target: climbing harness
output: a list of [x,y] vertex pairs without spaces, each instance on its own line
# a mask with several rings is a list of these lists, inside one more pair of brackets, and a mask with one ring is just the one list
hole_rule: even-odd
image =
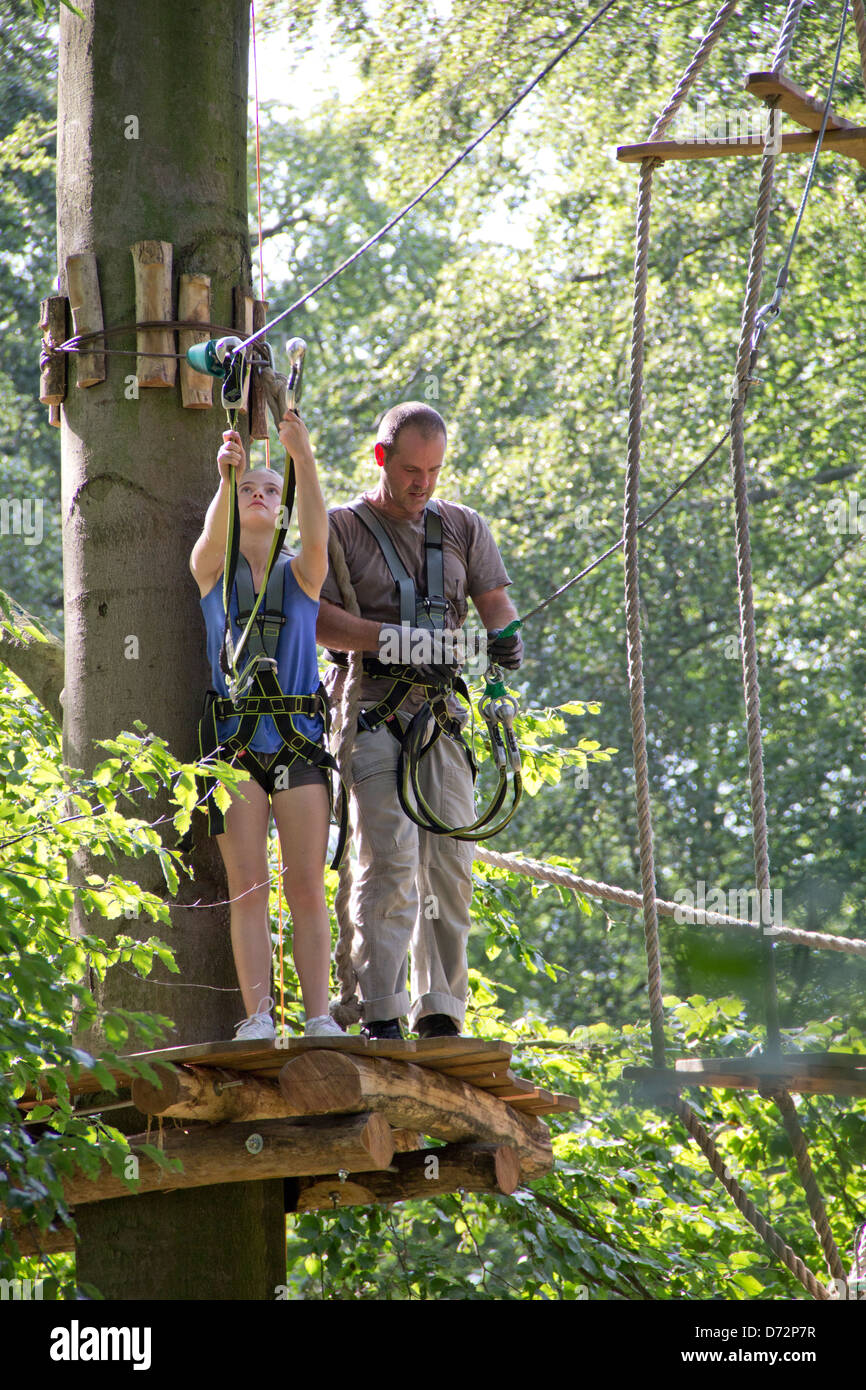
[[[251,633],[248,646],[255,666],[245,694],[234,699],[221,697],[213,690],[208,691],[199,728],[199,759],[203,762],[213,759],[221,748],[243,755],[249,748],[262,716],[271,717],[287,753],[286,769],[300,761],[321,769],[327,775],[332,815],[336,809],[331,774],[338,773],[336,761],[324,745],[314,742],[297,728],[294,716],[323,719],[326,743],[330,732],[330,714],[326,692],[321,684],[313,695],[286,695],[281,691],[277,677],[276,653],[279,637],[286,620],[283,610],[283,595],[288,557],[281,553],[273,567],[267,586],[262,585],[258,601],[268,587],[264,611]],[[251,569],[244,555],[240,555],[237,570],[238,620],[242,625],[255,602]],[[224,816],[212,799],[217,779],[202,777],[208,812],[209,834],[224,833]],[[331,867],[337,867],[342,856],[348,829],[347,797],[339,797],[339,835]],[[220,739],[218,721],[239,719],[235,733]]]
[[[463,736],[461,722],[449,711],[448,696],[458,695],[471,707],[471,697],[463,679],[434,666],[423,670],[407,664],[384,663],[375,657],[363,658],[364,674],[392,682],[381,699],[358,714],[358,730],[372,732],[383,724],[400,745],[397,772],[397,794],[404,813],[422,829],[457,840],[490,839],[509,823],[522,796],[521,758],[512,723],[518,702],[505,689],[502,670],[494,664],[488,666],[485,689],[480,707],[488,732],[498,783],[488,804],[469,825],[449,826],[430,807],[420,787],[420,763],[443,734],[460,743],[466,755],[474,783],[479,772],[471,749]],[[445,594],[441,512],[436,501],[431,499],[424,512],[426,594],[419,594],[387,531],[367,501],[355,501],[348,506],[376,540],[399,594],[401,630],[407,634],[413,627],[435,632],[444,632],[448,604]],[[404,728],[398,713],[413,691],[422,693],[423,703]],[[492,824],[508,794],[509,763],[513,782],[512,804],[504,817]],[[328,653],[336,665],[345,666],[348,658],[342,653]]]
[[[339,829],[332,867],[339,865],[348,833],[348,802],[345,794],[335,795],[332,773],[340,777],[336,762],[326,747],[305,736],[294,723],[294,716],[323,719],[326,745],[330,730],[330,708],[322,684],[314,694],[296,695],[284,693],[279,686],[276,655],[279,637],[286,620],[283,608],[286,565],[290,562],[282,550],[294,502],[295,478],[293,461],[287,449],[278,527],[274,531],[260,590],[255,594],[251,568],[240,550],[240,515],[235,468],[231,468],[230,496],[222,593],[225,624],[219,659],[229,697],[208,690],[199,727],[199,753],[201,762],[214,758],[222,747],[242,756],[249,747],[263,715],[271,718],[283,743],[287,769],[299,761],[320,768],[327,776],[331,814],[337,816]],[[193,368],[222,378],[221,400],[232,430],[247,391],[253,358],[237,337],[196,344],[187,354]],[[273,413],[279,418],[288,410],[296,410],[301,395],[305,342],[297,337],[287,343],[291,371]],[[224,816],[213,800],[216,778],[201,777],[210,835],[224,833]],[[236,588],[241,636],[234,644],[230,613],[231,595]],[[217,721],[239,719],[235,733],[220,740]],[[237,669],[244,650],[248,658],[242,670]],[[273,373],[272,356],[268,346],[268,366]]]

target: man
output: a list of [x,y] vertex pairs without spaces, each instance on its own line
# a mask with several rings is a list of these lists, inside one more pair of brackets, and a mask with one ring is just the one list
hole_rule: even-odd
[[[464,1019],[468,978],[466,953],[472,886],[473,844],[422,830],[403,812],[397,794],[398,733],[424,703],[423,683],[442,675],[442,652],[431,651],[431,629],[462,627],[471,597],[486,632],[504,629],[518,614],[505,589],[511,583],[489,529],[475,511],[456,503],[431,502],[445,457],[447,434],[442,416],[425,404],[410,401],[389,409],[380,423],[374,454],[380,473],[376,489],[328,514],[342,546],[362,616],[354,618],[343,609],[332,568],[321,591],[317,640],[334,653],[365,652],[362,709],[353,753],[353,820],[359,856],[350,908],[355,928],[353,956],[363,1003],[364,1033],[371,1038],[402,1038],[399,1019],[405,1015],[421,1037],[459,1035]],[[475,819],[472,768],[460,738],[442,734],[419,762],[419,785],[433,812],[449,825],[470,825]],[[489,659],[515,670],[522,660],[522,642],[517,634],[488,644]],[[338,701],[346,673],[334,665],[325,681],[332,699]],[[411,665],[397,688],[376,663]],[[407,959],[411,945],[411,998],[406,989]],[[448,709],[454,717],[460,708],[452,699]]]

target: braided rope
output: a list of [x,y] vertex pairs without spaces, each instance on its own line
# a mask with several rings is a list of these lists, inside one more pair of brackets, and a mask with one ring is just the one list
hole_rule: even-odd
[[714,1175],[726,1190],[745,1219],[752,1225],[774,1256],[784,1264],[816,1301],[829,1301],[830,1295],[799,1257],[767,1221],[730,1172],[710,1135],[688,1103],[680,1098],[673,1108],[689,1134],[702,1151]]
[[[756,885],[761,894],[771,891],[765,782],[764,777],[757,644],[752,577],[748,496],[746,477],[744,413],[752,361],[757,344],[755,333],[775,172],[777,115],[774,100],[763,152],[758,198],[741,324],[731,408],[731,468],[735,509],[735,527],[744,696],[746,711],[749,770]],[[780,1091],[777,1098],[815,1228],[832,1271],[844,1270],[828,1224],[825,1205],[814,1177],[806,1141],[788,1092]],[[777,1051],[781,1047],[775,980],[775,942],[762,935],[762,949],[768,1048]],[[773,58],[773,71],[780,72],[788,56],[803,0],[791,0]]]
[[731,13],[737,4],[737,0],[725,0],[708,29],[688,66],[684,72],[668,103],[656,120],[649,137],[649,141],[658,140],[671,124],[681,104],[709,57]]
[[623,532],[628,670],[644,923],[653,1060],[657,1068],[665,1065],[664,1021],[660,953],[656,907],[654,857],[649,786],[640,615],[638,555],[638,505],[642,419],[644,340],[652,182],[655,161],[648,159],[641,162],[637,218],[627,458]]
[[[352,944],[354,929],[349,910],[352,879],[348,842],[339,867],[339,881],[335,901],[335,912],[338,924],[338,940],[335,952],[335,970],[340,989],[340,999],[330,1005],[330,1013],[343,1028],[361,1020],[361,1010],[357,995],[357,976],[352,963]],[[352,758],[359,711],[363,658],[361,653],[351,653],[344,683],[341,702],[332,733],[336,743],[334,754],[345,789],[340,795],[350,796],[352,784]],[[353,616],[361,616],[342,546],[332,526],[329,530],[329,557],[344,609]]]
[[[640,851],[644,929],[653,1056],[655,1065],[663,1068],[665,1050],[661,966],[656,905],[653,841],[648,768],[641,631],[638,548],[640,459],[641,453],[644,348],[653,168],[656,160],[642,160],[639,186],[636,234],[627,459],[623,524],[624,572],[628,667],[637,814]],[[672,97],[653,127],[651,138],[657,138],[672,121],[685,96],[707,60],[734,6],[726,0],[705,34]]]
[[859,50],[861,69],[863,77],[864,86],[866,86],[866,9],[862,0],[853,0],[853,14]]
[[787,60],[804,0],[790,0],[773,57],[771,70],[780,75]]
[[[704,909],[691,908],[670,900],[656,899],[656,909],[659,914],[683,920],[695,925],[718,926],[764,932],[773,939],[814,949],[827,949],[866,957],[866,940],[808,931],[785,926],[769,928],[764,923]],[[479,845],[475,849],[475,859],[520,875],[567,888],[579,893],[635,908],[642,907],[643,897],[636,892],[581,876],[545,862],[513,854],[506,855]]]
[[785,1089],[773,1093],[773,1099],[778,1108],[794,1154],[801,1183],[806,1194],[815,1229],[821,1242],[830,1275],[835,1279],[846,1280],[846,1270],[830,1230],[823,1197],[818,1187],[806,1142],[791,1095]]
[[[628,667],[652,1045],[654,1065],[664,1068],[665,1058],[661,975],[648,770],[641,631],[637,532],[641,442],[644,352],[653,159],[641,162],[636,233],[627,460],[623,528]],[[732,405],[732,466],[737,504],[738,581],[749,738],[756,865],[759,888],[770,891],[757,678],[757,660],[745,490],[745,454],[743,414],[773,183],[775,120],[770,120],[765,148]],[[717,1150],[690,1107],[680,1099],[675,1110],[710,1162],[710,1166],[743,1213],[773,1251],[817,1299],[828,1296],[802,1262],[774,1232],[725,1169]],[[665,128],[704,62],[728,15],[722,7],[654,130],[654,135]],[[791,0],[774,55],[774,70],[780,71],[789,52],[803,0]],[[811,1204],[817,1188],[813,1181],[806,1189],[817,1230],[824,1214]],[[765,943],[766,960],[772,966],[772,943]],[[774,980],[770,976],[771,998],[775,999]]]

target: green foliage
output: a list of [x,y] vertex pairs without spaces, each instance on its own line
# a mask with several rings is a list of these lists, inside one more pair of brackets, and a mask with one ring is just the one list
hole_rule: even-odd
[[[61,1193],[63,1178],[79,1169],[93,1177],[104,1161],[121,1177],[129,1145],[122,1134],[99,1117],[79,1117],[66,1077],[84,1068],[94,1073],[109,1093],[118,1088],[109,1069],[128,1047],[132,1035],[156,1047],[173,1021],[157,1014],[121,1009],[99,1014],[92,987],[112,967],[148,976],[156,960],[176,973],[172,950],[160,934],[139,940],[118,928],[121,920],[144,917],[168,927],[171,921],[165,899],[110,871],[112,860],[153,856],[160,866],[168,895],[177,893],[180,866],[177,852],[165,848],[157,825],[140,816],[141,796],[174,785],[181,808],[174,822],[188,815],[191,769],[175,762],[163,741],[143,730],[102,742],[108,755],[88,778],[62,764],[56,727],[15,677],[7,678],[0,707],[0,889],[4,907],[0,930],[0,952],[4,959],[4,982],[0,1001],[0,1208],[44,1232],[56,1222],[72,1223]],[[69,934],[69,915],[76,895],[85,909],[106,919],[106,936]],[[14,1224],[0,1232],[0,1278],[30,1267],[15,1263],[18,1253]],[[98,1059],[69,1042],[73,1031],[82,1032],[97,1023],[109,1046]],[[76,859],[85,847],[106,861],[105,873],[76,874]],[[47,1100],[28,1109],[25,1126],[18,1102],[25,1094],[38,1099],[40,1086]],[[56,1281],[60,1297],[70,1286],[65,1276]],[[135,1070],[155,1080],[152,1070],[141,1063]],[[168,1161],[149,1148],[145,1151],[158,1162]]]
[[[438,406],[449,423],[449,456],[440,492],[482,510],[500,543],[523,614],[620,537],[636,172],[613,158],[615,145],[645,137],[692,53],[705,15],[682,5],[621,7],[399,229],[290,322],[310,342],[305,408],[332,503],[371,485],[370,445],[378,414],[395,400],[417,396]],[[554,1119],[557,1172],[511,1199],[442,1197],[393,1212],[349,1210],[290,1223],[289,1285],[293,1298],[790,1299],[800,1289],[766,1254],[676,1124],[618,1080],[623,1064],[649,1061],[642,934],[638,914],[477,864],[471,963],[472,1032],[511,1039],[518,1072],[581,1098],[575,1123]],[[746,421],[773,877],[788,923],[864,936],[866,767],[858,700],[866,675],[859,622],[864,562],[859,530],[840,533],[827,523],[861,472],[864,171],[831,155],[820,163],[780,319],[770,330]],[[298,66],[322,61],[321,22],[337,55],[354,63],[361,92],[301,115],[279,104],[262,112],[265,259],[271,308],[282,307],[334,266],[452,157],[562,44],[578,21],[572,0],[417,5],[273,0],[260,9],[264,28],[287,25]],[[121,1138],[60,1108],[51,1128],[27,1141],[17,1124],[14,1094],[42,1068],[67,1063],[70,1021],[93,1006],[86,973],[171,959],[162,938],[71,941],[66,924],[76,843],[161,858],[169,887],[172,860],[130,810],[129,789],[164,785],[170,766],[158,740],[116,739],[90,780],[62,770],[58,746],[17,686],[4,718],[3,886],[12,905],[2,927],[12,967],[1,1034],[11,1078],[1,1092],[20,1204],[45,1221],[57,1192],[58,1152],[90,1163],[97,1140],[118,1160]],[[659,895],[705,883],[734,891],[753,882],[729,484],[724,453],[641,535],[641,588],[650,771]],[[496,846],[632,887],[638,884],[620,557],[614,556],[523,628],[527,660],[515,679],[529,795]],[[645,515],[724,430],[757,187],[753,160],[696,161],[658,170],[654,198],[641,510]],[[51,52],[27,2],[16,0],[0,94],[0,282],[8,323],[0,345],[0,452],[11,492],[31,484],[56,503],[56,442],[34,404],[33,304],[51,284]],[[739,934],[661,924],[671,1054],[746,1053],[760,1043],[761,984],[753,949]],[[772,1104],[741,1092],[713,1092],[694,1102],[741,1182],[818,1274],[823,1263]],[[777,947],[783,1024],[789,1047],[864,1049],[861,967],[833,954]],[[799,1105],[840,1246],[866,1214],[864,1102],[811,1096]],[[743,106],[742,75],[772,49],[780,6],[745,0],[693,96],[725,110]],[[59,527],[38,553],[11,547],[9,589],[44,618],[59,620]],[[816,12],[800,28],[789,70],[798,83],[823,91],[836,29]],[[774,277],[796,214],[806,164],[780,160],[766,265]],[[76,887],[111,925],[133,906],[163,922],[156,904],[110,871]],[[853,31],[847,40],[836,107],[857,122],[866,112]],[[177,832],[187,827],[195,793],[187,771],[175,780]],[[296,977],[288,964],[290,1026],[300,1022]],[[120,1048],[128,1018],[106,1020]]]

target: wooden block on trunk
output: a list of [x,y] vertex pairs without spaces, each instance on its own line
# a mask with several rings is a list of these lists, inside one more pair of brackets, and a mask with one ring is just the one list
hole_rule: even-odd
[[[96,257],[93,252],[84,252],[67,257],[66,264],[67,286],[75,336],[101,332],[104,325]],[[77,387],[84,389],[104,381],[106,376],[105,352],[91,350],[88,344],[88,349],[77,353]]]
[[[136,321],[141,322],[160,320],[170,322],[172,318],[172,243],[155,240],[144,240],[131,245],[135,276]],[[146,355],[176,353],[174,330],[157,328],[139,330],[137,337],[138,358],[137,363],[137,378],[139,387],[165,388],[175,384],[177,363],[174,356]]]
[[[211,278],[203,274],[185,274],[180,276],[179,291],[178,318],[183,321],[192,320],[209,324],[211,308]],[[183,357],[180,363],[180,376],[183,407],[191,409],[210,409],[213,404],[213,378],[208,374],[195,371]],[[182,355],[193,345],[207,340],[209,331],[181,330],[179,334],[179,350]]]
[[42,330],[43,350],[40,366],[40,402],[50,406],[58,406],[66,397],[67,366],[67,354],[52,351],[56,346],[65,341],[67,300],[65,296],[52,296],[42,300],[40,304],[40,326]]

